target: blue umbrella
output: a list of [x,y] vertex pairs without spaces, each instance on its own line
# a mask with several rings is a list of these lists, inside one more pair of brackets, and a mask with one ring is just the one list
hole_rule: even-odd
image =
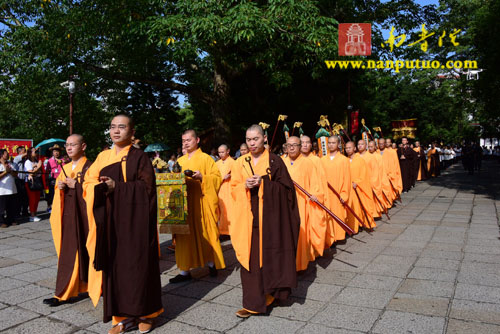
[[36,145],[36,148],[39,148],[42,155],[46,155],[45,154],[48,148],[52,147],[53,145],[58,144],[64,147],[64,145],[66,142],[65,140],[56,138],[50,138],[52,139],[47,139],[43,141]]
[[160,143],[156,143],[148,145],[144,151],[145,152],[154,152],[167,151],[170,149],[166,144]]

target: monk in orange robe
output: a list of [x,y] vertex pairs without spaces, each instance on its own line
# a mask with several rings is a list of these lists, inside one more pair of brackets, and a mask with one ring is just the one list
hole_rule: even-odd
[[312,200],[300,190],[296,188],[297,201],[301,220],[297,250],[296,263],[297,271],[306,270],[310,261],[314,261],[317,256],[322,256],[324,250],[326,231],[326,220],[325,211],[312,201],[317,200],[324,204],[325,195],[321,179],[313,162],[309,159],[301,155],[301,142],[299,138],[295,136],[291,136],[287,141],[287,149],[288,155],[283,160],[292,179],[294,181],[313,196]]
[[[338,217],[345,222],[347,215],[346,210],[341,201],[348,203],[352,188],[351,181],[349,161],[345,156],[341,154],[339,149],[340,139],[338,136],[331,136],[328,140],[328,146],[329,154],[321,158],[321,162],[325,173],[328,188],[326,201],[325,205]],[[335,220],[328,216],[327,219],[327,229],[325,243],[325,247],[331,247],[335,241],[345,240],[345,232]],[[330,188],[333,187],[340,196],[341,200]]]
[[53,307],[61,305],[69,299],[87,291],[88,271],[89,260],[86,245],[88,230],[88,222],[85,202],[83,198],[83,176],[92,163],[85,156],[86,144],[81,135],[73,134],[66,139],[66,152],[73,162],[63,166],[64,172],[59,174],[56,183],[50,221],[54,243],[58,257],[58,265],[55,294],[53,298],[44,299],[43,303]]
[[386,208],[381,200],[382,196],[382,182],[380,176],[378,164],[375,157],[368,152],[366,142],[363,140],[359,140],[357,146],[359,155],[365,160],[368,169],[367,170],[370,178],[370,182],[372,190],[373,200],[373,210],[372,214],[374,218],[380,218],[382,213],[385,212]]
[[385,142],[386,150],[390,155],[392,160],[393,160],[392,164],[396,167],[394,167],[395,180],[396,182],[394,185],[399,193],[400,194],[402,193],[403,189],[403,184],[400,165],[397,150],[397,148],[390,138],[387,138]]
[[235,160],[229,155],[230,151],[227,145],[220,145],[218,149],[218,154],[220,159],[216,163],[217,167],[218,167],[222,177],[222,183],[219,190],[218,194],[219,198],[219,204],[218,208],[219,218],[218,228],[221,235],[229,235],[229,229],[228,206],[231,205],[232,200],[231,197],[231,193],[229,183],[231,175],[230,172],[233,164]]
[[415,144],[414,150],[417,154],[417,176],[416,180],[419,181],[426,180],[428,177],[428,173],[426,155],[425,151],[421,146],[419,141],[416,141]]
[[391,185],[390,185],[387,173],[385,172],[383,160],[379,150],[378,151],[376,144],[378,142],[373,140],[368,143],[368,148],[369,152],[376,162],[377,164],[377,169],[381,186],[381,197],[378,198],[383,202],[384,207],[388,209],[392,207],[392,203],[394,199],[391,194],[392,194]]
[[[345,144],[345,150],[350,163],[350,171],[352,186],[351,194],[348,202],[350,206],[356,214],[363,222],[364,227],[369,230],[373,229],[376,225],[372,214],[374,210],[373,205],[373,192],[370,181],[370,178],[367,165],[365,161],[359,154],[355,153],[355,142],[350,141]],[[359,226],[358,221],[350,211],[347,214],[347,223],[357,234]]]
[[188,214],[187,218],[190,234],[176,234],[176,263],[181,273],[170,280],[171,284],[191,280],[190,269],[208,265],[210,275],[213,277],[217,276],[217,269],[226,268],[219,239],[217,210],[219,201],[218,193],[222,180],[220,172],[212,158],[201,150],[198,146],[200,140],[195,131],[190,129],[185,131],[182,135],[182,146],[187,153],[178,159],[178,163],[184,172],[188,170],[192,172],[192,176],[186,178],[187,188]]
[[391,197],[393,201],[398,197],[400,193],[398,185],[398,175],[400,177],[400,173],[399,162],[397,166],[394,161],[398,159],[394,157],[391,153],[390,149],[386,148],[385,143],[386,143],[385,139],[381,138],[379,140],[379,146],[380,154],[382,157],[384,168],[385,173],[387,174],[388,180],[391,187]]
[[83,185],[89,223],[89,231],[87,241],[87,248],[89,255],[89,279],[88,286],[89,296],[96,306],[102,293],[104,318],[105,323],[112,319],[114,327],[107,333],[112,334],[121,333],[137,326],[143,334],[152,330],[153,319],[163,312],[161,297],[161,286],[159,264],[159,247],[157,225],[157,204],[155,174],[151,163],[146,153],[132,146],[131,139],[135,131],[133,122],[129,116],[119,115],[111,120],[110,135],[114,145],[111,149],[101,152],[86,173]]
[[292,288],[297,286],[296,254],[300,222],[300,218],[297,203],[295,187],[281,158],[265,149],[264,144],[267,138],[261,126],[253,124],[246,132],[246,140],[250,153],[237,159],[232,169],[230,183],[234,202],[231,208],[230,219],[232,223],[229,227],[232,244],[237,258],[241,266],[241,275],[243,294],[243,308],[236,312],[237,317],[245,318],[258,313],[265,313],[268,307],[275,299],[282,300],[288,297]]

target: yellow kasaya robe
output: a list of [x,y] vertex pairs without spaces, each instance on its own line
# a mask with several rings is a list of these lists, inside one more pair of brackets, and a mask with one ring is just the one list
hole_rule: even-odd
[[[368,167],[364,159],[360,157],[360,155],[356,153],[350,161],[350,168],[351,182],[357,184],[356,189],[351,185],[352,188],[348,202],[350,206],[356,214],[363,222],[363,226],[366,228],[374,228],[376,225],[372,213],[374,211],[373,204],[373,192],[371,187],[370,178],[368,171]],[[359,222],[349,210],[347,213],[347,223],[357,234],[359,226]]]
[[[229,235],[229,225],[230,223],[228,215],[229,210],[228,206],[231,205],[232,200],[231,197],[231,191],[229,183],[230,179],[223,180],[218,193],[219,198],[218,209],[219,222],[218,226],[220,234],[225,235]],[[216,164],[219,169],[222,179],[231,171],[232,164],[236,161],[230,156],[223,160],[221,159],[216,162]]]
[[395,178],[393,179],[397,182],[393,184],[397,189],[400,194],[402,193],[403,189],[403,185],[402,181],[401,170],[399,162],[399,158],[397,154],[397,150],[392,148],[386,148],[385,152],[386,151],[388,150],[393,161],[392,163],[394,166],[394,172]]
[[[63,224],[64,206],[65,194],[64,190],[60,190],[57,185],[58,185],[59,181],[64,181],[66,178],[64,172],[61,172],[56,180],[56,183],[52,208],[50,219],[52,234],[56,251],[58,258],[60,257],[61,253],[63,231],[64,227]],[[80,272],[79,253],[77,249],[76,253],[73,270],[68,284],[63,293],[54,297],[60,300],[65,301],[72,297],[76,297],[80,293],[87,292],[87,283],[80,280]],[[87,161],[87,158],[83,156],[80,159],[74,169],[72,169],[72,163],[66,164],[62,167],[68,177],[76,179],[79,173],[81,173],[84,166]],[[87,215],[86,211],[81,214]],[[83,268],[82,269],[87,270],[87,268]]]
[[388,209],[392,207],[392,203],[394,199],[393,194],[389,180],[388,174],[385,170],[383,159],[381,153],[373,152],[375,153],[370,153],[376,162],[377,163],[380,182],[381,184],[381,193],[382,197],[379,197],[385,207]]
[[[385,210],[385,206],[383,206],[382,197],[383,197],[382,190],[382,182],[380,176],[378,164],[374,156],[367,151],[365,151],[364,154],[359,154],[365,161],[367,165],[368,171],[370,178],[370,183],[374,193],[373,200],[374,205],[373,206],[374,210],[372,213],[373,217],[377,218],[381,217],[381,215]],[[377,198],[374,197],[377,196]]]
[[[101,184],[99,179],[101,171],[105,168],[116,163],[121,163],[121,170],[123,177],[123,183],[127,184],[127,164],[125,160],[131,150],[132,144],[117,152],[115,147],[101,152],[98,156],[96,160],[88,170],[85,176],[85,181],[83,185],[84,197],[87,204],[87,213],[89,224],[89,231],[86,245],[89,256],[88,293],[94,305],[96,307],[102,292],[103,280],[103,271],[98,271],[94,268],[94,264],[97,238],[97,228],[94,215],[95,187]],[[158,310],[149,314],[140,315],[141,317],[150,318],[154,318],[164,312],[163,307]],[[114,325],[128,318],[125,317],[113,315],[112,320],[113,325]],[[148,249],[144,249],[143,252],[148,252]],[[113,180],[117,183],[120,180]],[[159,244],[157,240],[158,248],[159,252]],[[156,288],[150,287],[149,290]],[[146,197],[145,201],[149,200]]]
[[[309,261],[314,261],[317,255],[323,255],[326,232],[326,218],[324,210],[318,205],[314,203],[300,190],[296,188],[297,202],[301,221],[297,248],[296,261],[297,272],[307,269]],[[315,165],[309,158],[299,155],[294,162],[288,157],[284,158],[283,160],[292,179],[296,183],[318,199],[321,203],[325,203],[325,193],[321,178]]]
[[400,175],[399,162],[396,166],[392,155],[388,149],[383,149],[380,153],[382,157],[384,168],[389,181],[390,187],[390,191],[391,197],[393,201],[397,198],[399,193],[398,180],[398,174],[400,179],[401,179]]
[[427,155],[427,169],[429,172],[429,176],[432,177],[436,177],[436,169],[433,165],[433,158],[436,153],[436,149],[434,148],[432,148],[428,150]]
[[213,159],[198,148],[189,159],[188,154],[184,155],[178,159],[178,163],[182,168],[183,173],[185,170],[200,171],[203,176],[202,182],[191,178],[186,178],[188,201],[188,215],[187,220],[190,227],[190,234],[176,234],[176,248],[175,252],[177,265],[180,270],[187,271],[193,268],[205,266],[209,261],[214,262],[217,269],[221,269],[225,268],[225,264],[219,239],[219,232],[217,226],[218,217],[217,212],[219,201],[218,192],[222,181],[221,174]]
[[[346,157],[339,152],[337,152],[335,156],[330,156],[330,154],[321,158],[321,162],[326,176],[328,190],[326,191],[327,196],[325,205],[339,218],[345,222],[346,218],[346,210],[335,193],[330,189],[329,185],[333,187],[346,204],[351,194],[351,190],[352,186],[351,181],[349,161]],[[325,247],[330,247],[335,241],[344,240],[345,238],[345,231],[334,219],[327,215],[327,227],[325,243]]]

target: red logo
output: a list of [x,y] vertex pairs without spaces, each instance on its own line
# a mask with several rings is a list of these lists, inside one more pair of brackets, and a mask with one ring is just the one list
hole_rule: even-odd
[[364,56],[371,55],[371,24],[367,23],[340,23],[338,30],[338,50],[339,56]]

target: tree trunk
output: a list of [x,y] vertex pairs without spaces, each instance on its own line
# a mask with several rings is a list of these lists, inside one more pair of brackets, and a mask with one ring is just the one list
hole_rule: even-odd
[[230,117],[229,96],[229,87],[225,77],[219,66],[216,65],[214,73],[213,83],[214,91],[214,99],[211,105],[211,109],[214,125],[214,136],[212,145],[217,145],[228,142],[230,138],[230,132],[229,121]]

